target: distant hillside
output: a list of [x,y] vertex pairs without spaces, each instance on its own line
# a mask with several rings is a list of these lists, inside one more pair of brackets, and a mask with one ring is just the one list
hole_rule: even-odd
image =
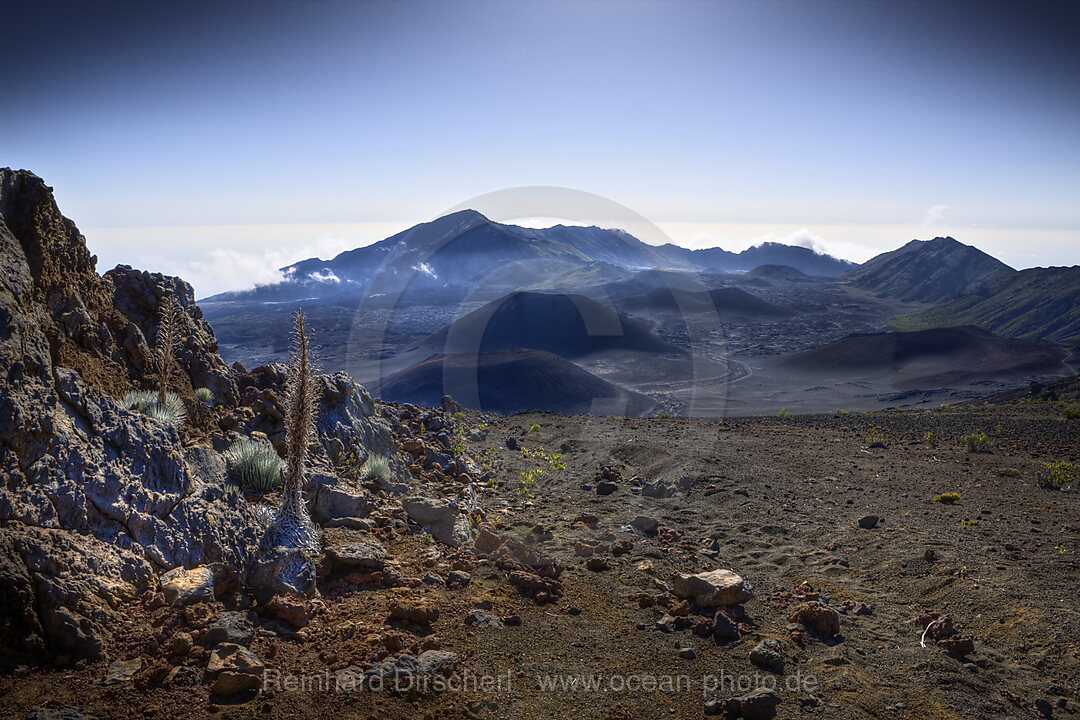
[[1069,374],[1062,361],[1066,354],[1052,346],[1038,341],[1001,338],[978,327],[965,326],[908,332],[895,332],[853,335],[792,357],[784,363],[790,369],[833,377],[856,378],[871,375],[894,375],[908,383],[930,386],[982,378],[998,378]]
[[749,271],[744,275],[748,278],[759,278],[784,282],[806,282],[810,280],[809,276],[805,273],[793,267],[784,265],[767,264],[759,266]]
[[618,387],[551,353],[517,349],[477,355],[436,355],[385,378],[370,387],[373,393],[386,401],[409,402],[426,406],[437,406],[444,395],[450,394],[465,406],[480,410],[507,414],[531,408],[567,414],[603,414],[637,416],[648,412],[654,405],[648,397]]
[[640,320],[621,316],[613,309],[581,295],[517,292],[486,305],[460,319],[423,341],[419,347],[430,352],[446,354],[490,352],[514,348],[525,348],[545,351],[570,358],[607,350],[624,350],[671,354],[680,354],[684,351],[669,345],[653,334],[651,327]]
[[1031,338],[1071,344],[1080,343],[1080,266],[1030,269],[1004,275],[969,295],[955,299],[924,312],[897,318],[894,324],[902,329],[913,329],[969,324],[977,325],[1000,335]]
[[788,309],[765,301],[743,290],[736,288],[721,288],[704,292],[691,292],[664,287],[654,289],[640,295],[628,297],[617,302],[619,309],[629,311],[677,311],[683,313],[703,313],[714,312],[722,318],[766,319],[770,320],[791,317],[796,313]]
[[693,262],[700,268],[730,272],[737,271],[749,271],[764,265],[782,265],[792,267],[807,275],[827,277],[834,277],[856,267],[854,263],[838,259],[829,255],[820,254],[808,248],[771,242],[766,242],[737,253],[733,253],[717,248],[704,249],[692,251]]
[[950,237],[939,237],[929,241],[913,240],[897,250],[881,254],[841,276],[851,285],[885,297],[892,297],[903,301],[933,303],[946,301],[971,292],[986,283],[1016,271],[991,256],[971,246],[965,245]]

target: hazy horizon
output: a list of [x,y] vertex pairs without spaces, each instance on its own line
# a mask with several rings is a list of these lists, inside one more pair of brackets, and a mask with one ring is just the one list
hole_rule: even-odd
[[[193,285],[199,298],[281,280],[279,268],[313,256],[328,260],[342,252],[378,242],[431,218],[420,221],[349,223],[103,228],[81,228],[92,252],[99,256],[99,272],[121,264],[179,276]],[[662,236],[637,238],[653,246],[668,242],[692,249],[719,247],[736,253],[768,241],[804,247],[859,264],[882,252],[897,249],[908,242],[948,235],[967,245],[972,245],[1017,269],[1054,265],[1080,265],[1080,245],[1061,247],[1062,261],[1045,263],[1033,250],[1030,234],[1043,238],[1042,244],[1056,250],[1072,236],[1069,232],[1031,231],[1026,239],[1014,230],[986,228],[977,229],[922,226],[825,226],[812,229],[795,225],[656,222]],[[532,221],[496,221],[532,227],[549,227],[561,221]]]

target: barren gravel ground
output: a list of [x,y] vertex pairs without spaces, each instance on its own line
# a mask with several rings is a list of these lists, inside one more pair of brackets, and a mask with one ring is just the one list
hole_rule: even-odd
[[[0,679],[0,716],[23,718],[33,705],[72,705],[100,718],[414,718],[702,718],[706,699],[740,694],[727,686],[710,692],[710,681],[773,678],[781,697],[779,718],[1026,718],[1039,716],[1035,704],[1059,718],[1073,717],[1080,706],[1080,495],[1040,488],[1035,479],[1046,462],[1080,462],[1080,424],[1047,405],[1012,405],[903,412],[735,420],[609,419],[533,414],[491,418],[487,440],[469,446],[502,466],[482,492],[488,522],[515,538],[538,543],[564,563],[564,597],[543,606],[520,594],[492,562],[438,545],[392,518],[375,532],[408,576],[447,575],[454,559],[473,569],[471,584],[461,589],[424,585],[411,589],[325,584],[322,610],[297,636],[257,637],[251,648],[271,669],[298,674],[368,664],[392,647],[416,651],[424,640],[458,654],[462,670],[495,676],[499,686],[487,692],[266,692],[244,702],[212,702],[206,686],[159,688],[150,671],[112,689],[96,685],[108,665],[104,661],[79,669],[36,669],[24,677]],[[665,611],[638,594],[664,600],[673,572],[697,572],[718,567],[734,570],[752,584],[758,596],[746,603],[742,638],[722,643],[684,629],[668,633],[654,627]],[[140,602],[132,607],[123,645],[108,650],[109,660],[142,654],[145,667],[206,666],[206,654],[176,660],[154,647],[187,622],[169,607],[149,610]],[[826,637],[788,621],[801,595],[818,594],[840,613],[840,636]],[[932,639],[920,648],[921,615],[948,613],[960,635],[974,636],[974,651],[963,657],[948,655]],[[441,609],[429,630],[391,627],[384,622],[394,598],[425,601]],[[749,650],[767,638],[778,640],[785,673],[778,675],[750,663]],[[541,690],[539,675],[594,675],[601,689]],[[644,498],[631,479],[683,481],[690,491],[667,498]],[[485,600],[496,618],[520,616],[518,626],[469,627],[464,616]],[[564,471],[506,448],[508,435],[528,449],[563,450]],[[617,469],[622,478],[612,495],[597,496],[594,475],[601,464]],[[992,453],[969,453],[960,437],[981,429],[990,436]],[[529,506],[520,490],[519,472],[544,466]],[[597,544],[607,569],[591,570],[575,551]],[[657,520],[659,532],[648,536],[625,527],[639,515]],[[632,539],[633,550],[614,558],[603,546],[617,539]],[[933,501],[945,491],[961,494],[953,505]],[[881,518],[873,529],[861,528],[859,520],[871,514]],[[691,687],[666,688],[665,681],[682,677]],[[597,516],[593,527],[578,520],[584,512]]]

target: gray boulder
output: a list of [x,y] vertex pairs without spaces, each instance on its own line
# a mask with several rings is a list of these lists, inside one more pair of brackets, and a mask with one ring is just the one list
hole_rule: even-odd
[[469,539],[468,521],[461,513],[459,505],[454,502],[439,502],[425,497],[409,497],[402,500],[402,505],[410,519],[425,528],[434,539],[457,548]]
[[316,587],[316,572],[313,560],[301,549],[286,547],[276,547],[262,554],[253,560],[249,570],[248,585],[260,603],[265,605],[274,595],[291,594],[306,596],[314,594]]
[[206,630],[200,638],[200,643],[205,646],[212,647],[224,643],[230,643],[247,647],[253,641],[255,634],[254,626],[245,613],[231,611],[226,611],[221,614]]
[[371,572],[383,569],[387,556],[386,550],[380,543],[365,532],[341,528],[332,528],[323,533],[323,546],[327,559],[335,570],[344,572],[355,571]]
[[677,489],[675,485],[661,480],[657,480],[650,483],[646,483],[641,490],[642,497],[657,498],[669,498],[676,495]]

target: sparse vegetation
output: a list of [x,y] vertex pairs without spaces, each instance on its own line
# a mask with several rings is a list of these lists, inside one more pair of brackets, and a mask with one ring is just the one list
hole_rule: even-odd
[[196,399],[205,404],[211,404],[213,400],[213,393],[209,388],[201,387],[195,390]]
[[975,453],[987,453],[991,452],[992,446],[991,438],[982,430],[966,435],[961,438],[962,442],[966,445],[968,451]]
[[131,391],[122,396],[121,405],[127,409],[142,413],[146,416],[174,427],[179,427],[186,417],[186,409],[184,403],[175,393],[167,392],[164,398],[164,402],[159,401],[160,393],[153,391]]
[[963,498],[959,492],[945,492],[934,497],[934,502],[945,504],[952,504],[960,501]]
[[391,471],[388,458],[380,455],[369,454],[360,469],[361,477],[365,479],[377,479],[386,482],[390,480]]
[[782,419],[786,420],[792,418],[793,414],[785,408],[781,408],[778,412],[778,416]]
[[566,467],[566,463],[563,461],[561,453],[553,452],[547,452],[542,445],[535,449],[530,449],[523,446],[520,451],[523,457],[527,459],[539,459],[545,461],[551,470],[556,471],[563,471]]
[[923,443],[932,448],[936,448],[936,438],[935,434],[931,431],[926,431],[923,436]]
[[261,496],[277,488],[282,482],[282,462],[275,449],[268,444],[249,438],[239,438],[224,454],[231,478],[245,492]]
[[1058,461],[1050,463],[1044,463],[1044,468],[1037,474],[1037,480],[1040,487],[1047,489],[1059,490],[1076,483],[1079,468],[1076,464],[1065,461]]
[[520,472],[520,485],[515,492],[519,495],[526,498],[531,497],[533,489],[535,485],[543,473],[543,468],[537,467],[530,470]]
[[493,475],[499,472],[502,468],[502,462],[496,449],[492,448],[487,448],[479,456],[478,461],[482,470]]
[[538,432],[541,428],[540,424],[535,423],[529,426],[529,432]]
[[1069,402],[1064,402],[1059,405],[1060,411],[1065,418],[1071,420],[1080,419],[1080,404],[1075,401],[1071,401]]
[[303,481],[309,445],[314,435],[314,420],[317,390],[314,379],[314,364],[310,352],[310,343],[303,310],[296,312],[293,335],[293,346],[285,400],[286,455],[282,500],[271,528],[273,544],[300,548],[314,553],[319,551],[320,532],[311,519],[302,494]]
[[155,369],[159,376],[158,401],[159,405],[165,405],[170,376],[175,366],[175,352],[181,341],[179,336],[182,323],[182,308],[172,295],[166,295],[161,301],[159,308],[159,323],[154,358]]
[[170,377],[175,365],[175,350],[181,342],[180,333],[183,311],[172,295],[165,295],[159,307],[159,324],[156,343],[151,359],[154,369],[158,375],[158,388],[157,392],[145,391],[130,391],[122,398],[121,403],[125,408],[139,412],[154,419],[174,427],[179,427],[186,418],[186,408],[179,396],[168,390]]
[[870,426],[864,439],[867,445],[871,447],[885,447],[885,436],[880,426]]
[[454,417],[455,421],[451,425],[450,430],[451,434],[450,443],[450,448],[451,454],[455,457],[459,457],[463,455],[467,448],[467,440],[463,413],[455,413]]

